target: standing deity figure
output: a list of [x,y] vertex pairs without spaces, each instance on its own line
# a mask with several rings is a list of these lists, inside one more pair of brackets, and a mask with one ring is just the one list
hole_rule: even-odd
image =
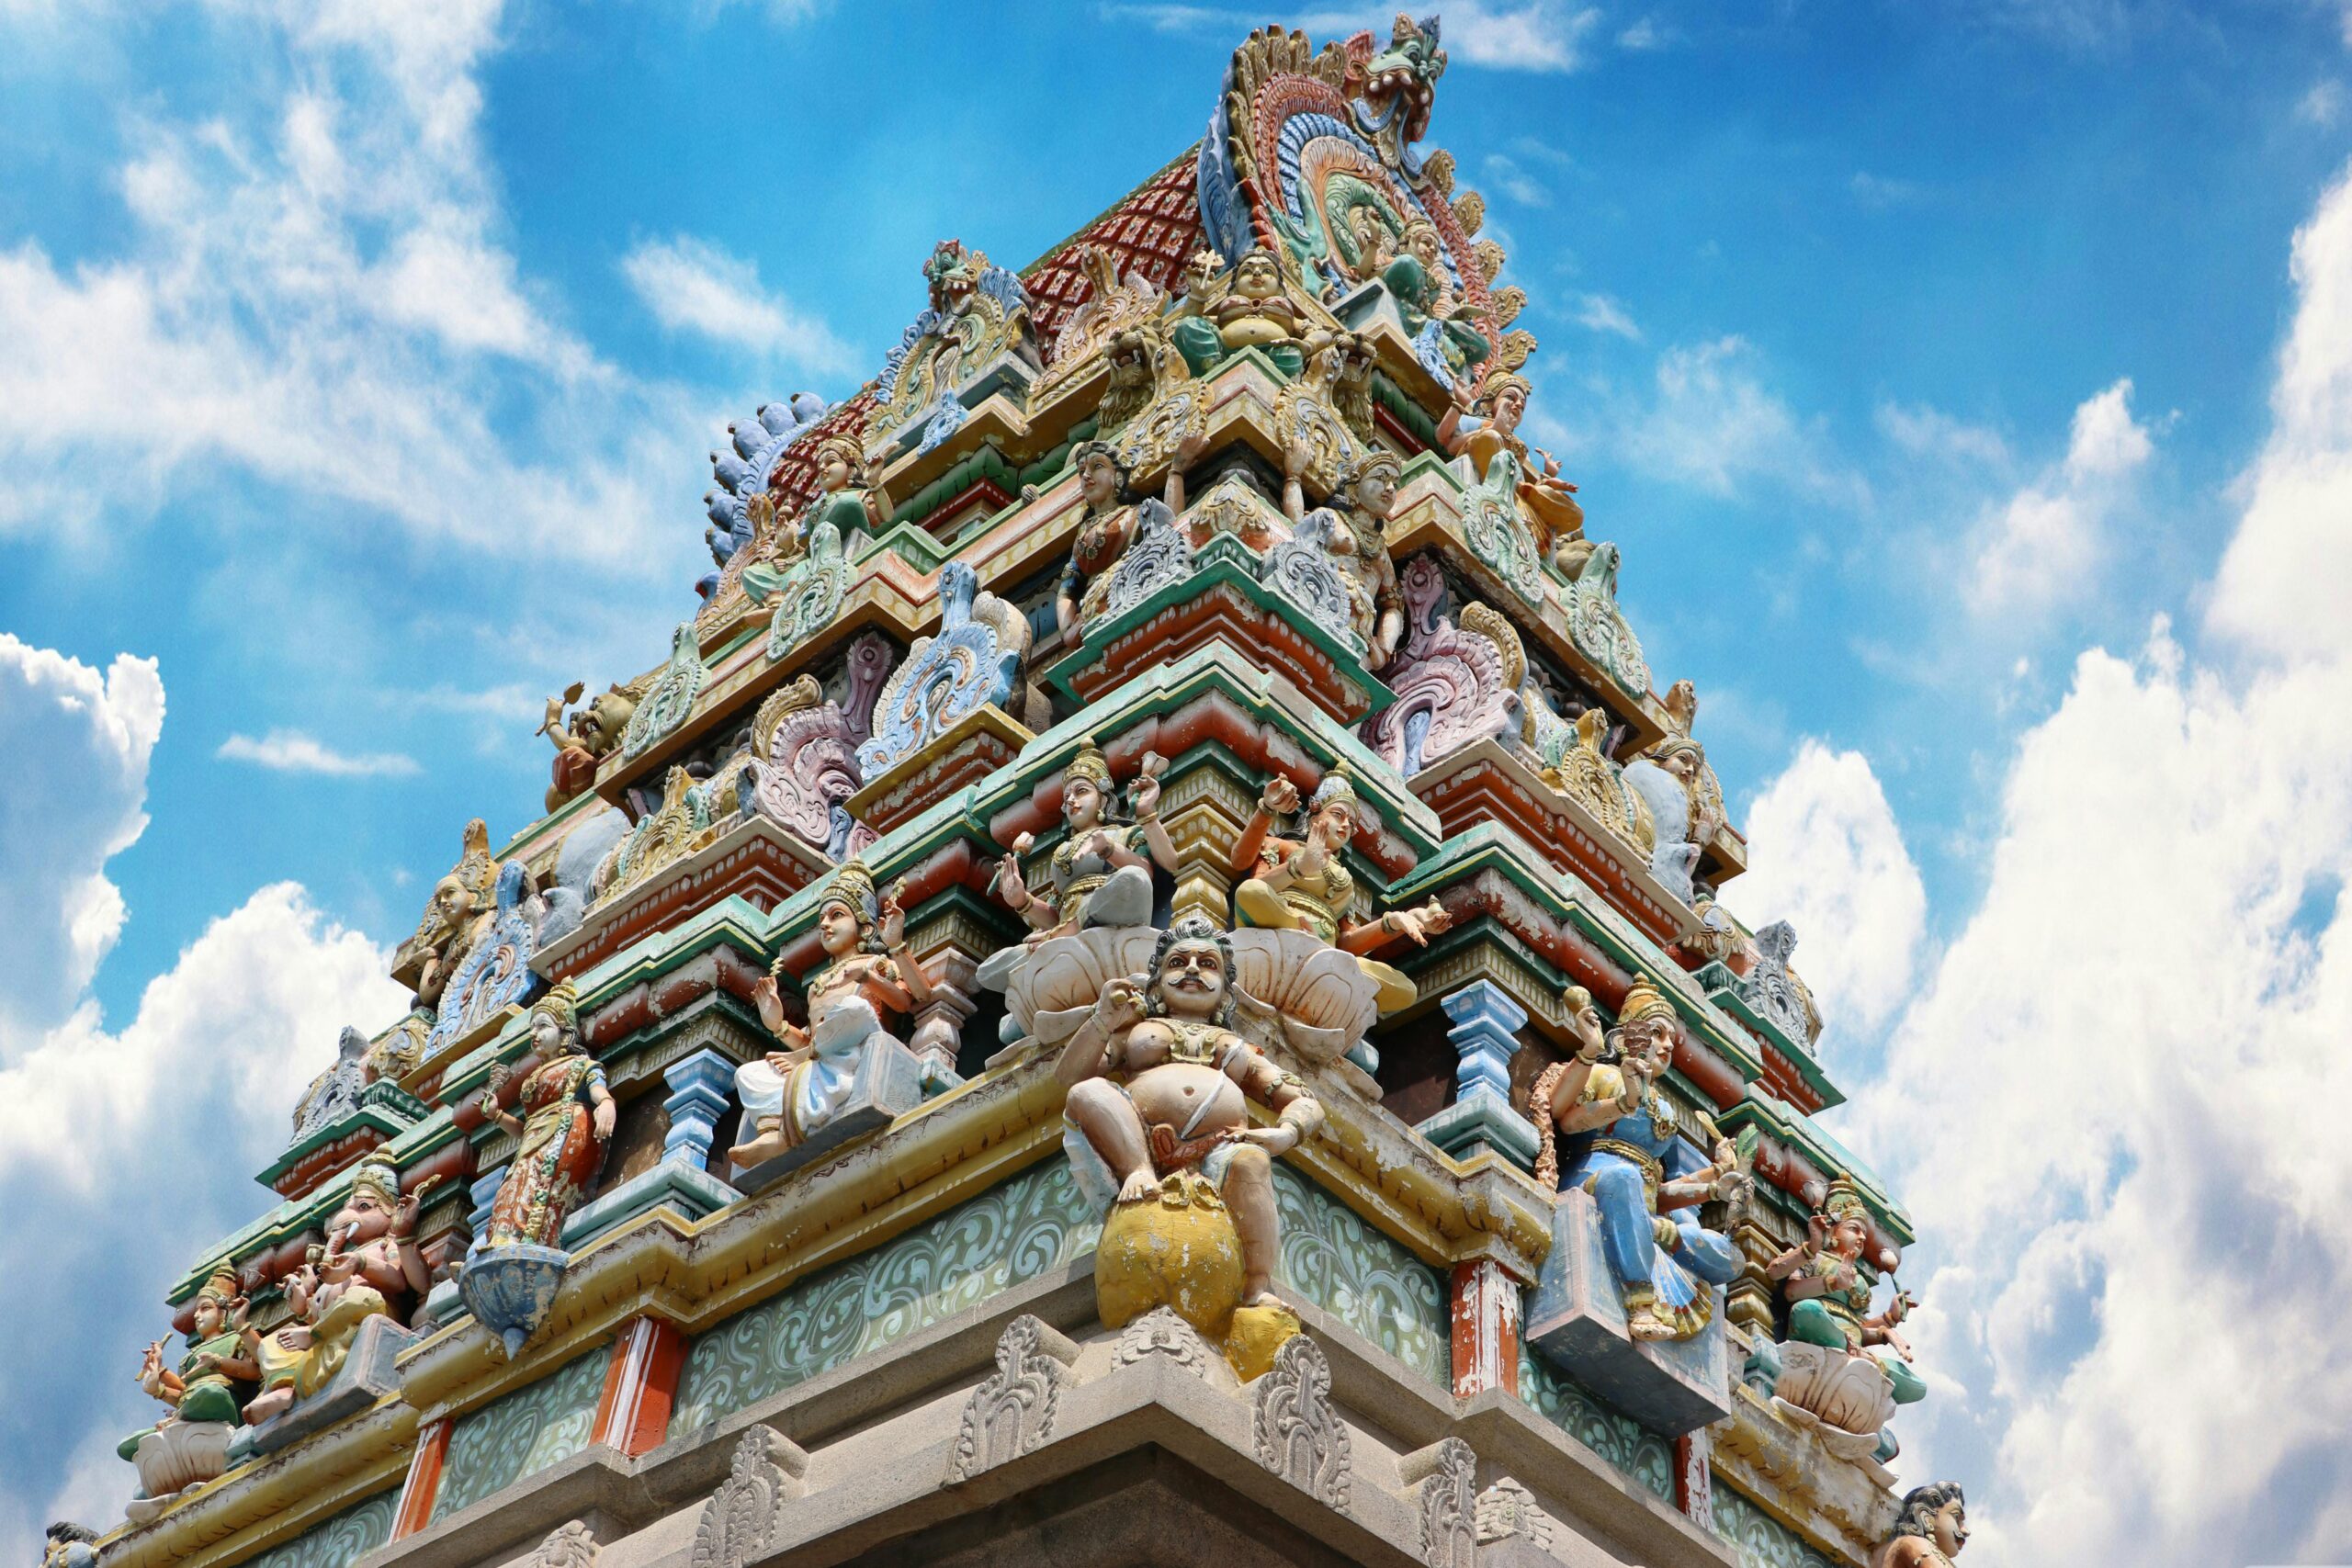
[[[1082,1189],[1122,1210],[1152,1201],[1178,1208],[1209,1195],[1228,1213],[1242,1258],[1238,1307],[1280,1307],[1272,1285],[1280,1235],[1271,1162],[1317,1132],[1326,1113],[1298,1077],[1283,1070],[1232,1029],[1237,987],[1231,940],[1200,916],[1186,916],[1159,935],[1148,975],[1114,976],[1057,1060],[1056,1077],[1068,1088],[1066,1144]],[[1275,1125],[1252,1128],[1247,1102],[1253,1098],[1276,1114]]]
[[1176,849],[1159,814],[1160,758],[1149,753],[1131,791],[1135,822],[1122,825],[1114,819],[1114,787],[1106,758],[1091,738],[1085,740],[1063,773],[1062,808],[1066,833],[1048,859],[1046,885],[1033,888],[1023,878],[1019,858],[1032,846],[1032,835],[1023,833],[999,864],[998,895],[1033,928],[1028,946],[1088,927],[1133,927],[1151,924],[1154,899],[1149,866],[1155,863],[1173,875],[1179,863]]
[[[1605,1256],[1619,1282],[1633,1339],[1689,1339],[1704,1329],[1713,1314],[1711,1285],[1727,1284],[1737,1273],[1740,1256],[1726,1237],[1701,1227],[1692,1210],[1709,1200],[1736,1201],[1749,1184],[1734,1146],[1703,1113],[1681,1114],[1657,1087],[1671,1063],[1677,1033],[1673,1006],[1645,976],[1637,976],[1625,998],[1615,1032],[1606,1037],[1588,1029],[1573,1059],[1546,1068],[1531,1089],[1530,1110],[1539,1130],[1538,1181],[1582,1190],[1593,1198]],[[1713,1164],[1703,1164],[1682,1134],[1686,1124],[1709,1145]],[[1604,1046],[1614,1043],[1620,1060],[1603,1063]],[[1571,1014],[1580,1011],[1571,992]]]
[[791,563],[809,550],[820,525],[831,524],[846,551],[862,536],[876,536],[888,526],[881,494],[865,481],[865,455],[855,437],[834,434],[819,442],[812,456],[819,491],[796,521],[777,530],[774,547],[742,570],[741,580],[745,592],[756,603],[765,604],[778,590]]
[[141,1443],[175,1427],[215,1426],[223,1432],[240,1421],[244,1404],[261,1373],[254,1358],[256,1337],[246,1325],[246,1303],[232,1270],[223,1266],[201,1287],[191,1307],[192,1324],[187,1337],[187,1348],[175,1369],[164,1365],[164,1338],[148,1345],[136,1380],[141,1390],[169,1407],[169,1413],[153,1427],[126,1438],[117,1450],[121,1458],[140,1463],[151,1496],[211,1477],[181,1471],[175,1483],[159,1490],[148,1461],[141,1461]]
[[1221,299],[1200,304],[1200,313],[1181,318],[1170,326],[1170,338],[1195,376],[1204,375],[1233,354],[1250,346],[1262,349],[1285,378],[1298,376],[1304,363],[1300,312],[1284,292],[1281,266],[1273,253],[1260,246],[1245,254],[1234,268],[1230,288]]
[[1446,372],[1442,378],[1458,387],[1493,351],[1488,337],[1473,323],[1474,308],[1456,298],[1451,273],[1443,256],[1443,240],[1433,222],[1417,216],[1407,222],[1401,239],[1400,253],[1381,274],[1425,367]]
[[[1786,1340],[1876,1361],[1894,1404],[1910,1404],[1925,1397],[1926,1384],[1908,1364],[1911,1350],[1897,1327],[1914,1304],[1907,1293],[1898,1290],[1883,1311],[1871,1314],[1871,1283],[1862,1274],[1861,1262],[1870,1236],[1868,1212],[1859,1188],[1843,1175],[1829,1182],[1819,1206],[1809,1218],[1806,1239],[1767,1263],[1766,1277],[1779,1283],[1789,1310]],[[1893,1350],[1894,1357],[1871,1357],[1870,1348],[1881,1344]]]
[[[1385,668],[1405,631],[1404,601],[1386,539],[1387,522],[1395,509],[1402,467],[1397,457],[1384,448],[1370,448],[1349,459],[1340,468],[1333,499],[1340,506],[1317,510],[1328,519],[1319,531],[1346,592],[1350,629],[1365,644],[1364,664],[1369,671]],[[1295,479],[1285,496],[1290,501],[1295,489]]]
[[1112,444],[1095,439],[1083,443],[1072,453],[1071,463],[1080,479],[1083,513],[1056,597],[1056,621],[1066,636],[1103,614],[1114,566],[1142,531],[1150,513],[1170,527],[1185,504],[1183,471],[1202,449],[1202,438],[1193,435],[1179,445],[1161,497],[1131,498],[1128,490],[1130,471]]
[[1871,1559],[1870,1568],[1952,1568],[1969,1536],[1962,1487],[1955,1482],[1939,1482],[1915,1488],[1905,1495],[1890,1536]]
[[523,1077],[516,1101],[521,1116],[502,1110],[497,1098],[508,1079],[502,1067],[478,1100],[483,1116],[519,1138],[517,1147],[498,1190],[484,1233],[474,1245],[477,1251],[519,1245],[560,1249],[563,1223],[598,1172],[618,1113],[601,1064],[586,1053],[576,1022],[577,987],[567,978],[534,1006],[528,1018],[532,1045],[538,1063]]
[[255,1426],[322,1389],[340,1370],[361,1325],[369,1316],[386,1316],[401,1325],[431,1286],[430,1270],[413,1237],[424,1197],[435,1181],[429,1177],[407,1196],[401,1195],[398,1169],[387,1160],[370,1157],[355,1170],[351,1194],[327,1223],[327,1242],[311,1249],[304,1264],[285,1279],[286,1295],[297,1321],[258,1340],[257,1350],[263,1391],[247,1404],[246,1422]]
[[744,1170],[781,1156],[835,1117],[847,1103],[865,1053],[884,1043],[906,1048],[886,1027],[884,1019],[914,1013],[932,999],[931,981],[905,945],[905,917],[897,892],[880,897],[870,871],[853,860],[838,871],[819,908],[817,931],[827,960],[807,984],[808,1027],[800,1029],[784,1016],[775,969],[755,988],[754,1000],[765,1026],[789,1047],[738,1067],[737,1094],[756,1135],[729,1150],[733,1164]]
[[1277,820],[1301,809],[1297,788],[1279,773],[1269,781],[1255,812],[1233,845],[1231,869],[1250,874],[1234,890],[1234,908],[1240,923],[1263,929],[1306,931],[1350,953],[1380,988],[1378,1009],[1385,1014],[1411,1005],[1418,996],[1413,981],[1393,967],[1364,955],[1400,935],[1419,945],[1449,928],[1451,916],[1434,897],[1417,909],[1388,911],[1367,922],[1353,919],[1354,881],[1343,860],[1347,843],[1371,821],[1347,773],[1334,767],[1325,776],[1306,804],[1298,839],[1277,837],[1272,831]]
[[1438,427],[1437,444],[1450,455],[1468,454],[1474,480],[1488,492],[1515,504],[1521,515],[1532,523],[1539,548],[1565,576],[1575,579],[1594,549],[1583,535],[1584,513],[1575,496],[1576,487],[1559,477],[1559,463],[1541,448],[1532,448],[1518,433],[1531,394],[1530,383],[1514,372],[1492,376],[1465,416],[1460,407],[1450,408]]

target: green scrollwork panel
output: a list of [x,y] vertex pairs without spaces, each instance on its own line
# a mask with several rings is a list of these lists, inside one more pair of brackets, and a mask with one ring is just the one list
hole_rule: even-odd
[[1718,1481],[1712,1490],[1712,1517],[1716,1534],[1738,1550],[1743,1568],[1837,1568],[1831,1560],[1742,1494]]
[[601,1347],[572,1359],[559,1371],[458,1420],[452,1433],[434,1510],[435,1519],[444,1518],[585,1448],[601,1395],[610,1352]]
[[1057,1158],[1033,1168],[887,1243],[801,1282],[694,1339],[670,1430],[682,1434],[901,1338],[1091,1251],[1102,1227],[1077,1192],[1066,1163]]
[[1610,1406],[1538,1358],[1532,1357],[1521,1347],[1519,1387],[1521,1397],[1548,1419],[1618,1469],[1634,1478],[1659,1497],[1670,1500],[1673,1495],[1673,1456],[1670,1442]]
[[1275,1171],[1282,1236],[1276,1279],[1301,1299],[1324,1309],[1442,1387],[1450,1387],[1450,1328],[1447,1292],[1436,1270],[1423,1264],[1403,1247],[1288,1167],[1278,1163]]
[[398,1488],[380,1492],[247,1562],[243,1568],[341,1568],[385,1543],[390,1538],[400,1494]]

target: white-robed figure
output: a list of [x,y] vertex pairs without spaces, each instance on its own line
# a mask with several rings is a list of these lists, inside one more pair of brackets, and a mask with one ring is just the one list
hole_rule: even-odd
[[905,945],[905,918],[896,893],[879,897],[871,872],[851,860],[837,873],[819,908],[818,936],[828,960],[807,983],[809,1024],[805,1030],[785,1018],[776,979],[782,958],[754,992],[763,1022],[790,1048],[741,1065],[736,1074],[737,1095],[756,1134],[729,1151],[736,1167],[747,1169],[787,1152],[842,1111],[865,1051],[878,1040],[902,1045],[885,1021],[912,1013],[932,999],[928,978]]

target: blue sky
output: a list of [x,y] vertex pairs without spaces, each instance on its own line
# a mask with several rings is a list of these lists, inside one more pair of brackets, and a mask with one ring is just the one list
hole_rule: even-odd
[[[1539,339],[1537,425],[1626,559],[1621,591],[1660,676],[1699,682],[1702,735],[1757,849],[1743,915],[1796,914],[1854,1111],[1839,1129],[1907,1188],[1934,1240],[1917,1259],[1948,1382],[1913,1439],[1989,1498],[1983,1557],[2029,1562],[2116,1526],[2108,1501],[2032,1502],[2034,1467],[2096,1453],[2126,1497],[2155,1496],[2175,1456],[2095,1436],[2137,1367],[2120,1296],[2174,1218],[2202,1204],[2282,1201],[2211,1124],[2177,1132],[2240,1187],[2148,1193],[2139,1162],[2168,1150],[2169,1100],[2134,1089],[2098,1128],[2052,1123],[1987,1169],[1926,1107],[1967,1103],[2028,1128],[2058,1028],[2080,1097],[2169,1061],[2201,1069],[2218,1033],[2270,1042],[2238,1066],[2335,1072],[2352,998],[2335,979],[2351,747],[2330,721],[2346,651],[2320,633],[2343,577],[2352,315],[2334,290],[2352,115],[2351,12],[2294,0],[2191,8],[2096,0],[1662,7],[1491,3],[1444,12],[1452,58],[1430,136],[1483,194]],[[393,6],[0,1],[0,738],[24,771],[0,817],[0,1066],[45,1117],[0,1115],[0,1255],[30,1264],[40,1214],[142,1303],[203,1238],[250,1213],[292,1089],[331,1056],[336,1027],[393,1005],[368,978],[477,814],[501,840],[535,813],[549,754],[531,732],[546,693],[655,665],[705,564],[700,499],[725,423],[792,390],[849,391],[921,305],[920,261],[948,234],[1020,265],[1198,137],[1228,52],[1261,15],[1210,6],[935,7],[791,3]],[[153,1310],[122,1308],[83,1325],[86,1366],[0,1373],[0,1527],[119,1484],[84,1438],[136,1407],[120,1390]],[[2170,1530],[2164,1550],[2352,1551],[2352,1478],[2290,1444]],[[2109,1005],[2181,983],[2166,922],[2239,976],[2127,1019]],[[199,1096],[201,1127],[156,1143],[142,1073]],[[2351,1269],[2339,1242],[2279,1264],[2290,1293]],[[2308,1504],[2295,1525],[2253,1525],[2243,1501],[2276,1481]],[[2298,1173],[2301,1224],[2352,1193],[2352,1172]],[[2352,1369],[2338,1351],[2317,1382],[2320,1416],[2352,1413]],[[170,1209],[153,1191],[171,1158],[202,1165]],[[1285,18],[1339,37],[1381,10]],[[188,1230],[149,1258],[129,1239],[168,1221]]]

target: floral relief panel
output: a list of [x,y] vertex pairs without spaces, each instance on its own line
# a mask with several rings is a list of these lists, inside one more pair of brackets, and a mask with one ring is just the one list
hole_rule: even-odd
[[1281,1226],[1277,1284],[1342,1320],[1363,1336],[1442,1386],[1451,1388],[1451,1344],[1447,1293],[1438,1272],[1287,1165],[1278,1162],[1274,1167]]
[[1712,1513],[1715,1533],[1738,1550],[1743,1568],[1835,1568],[1833,1562],[1742,1494],[1718,1480],[1712,1492]]
[[385,1543],[390,1538],[400,1494],[397,1487],[373,1495],[247,1562],[245,1568],[341,1568]]
[[586,1448],[610,1358],[608,1348],[601,1347],[572,1359],[559,1371],[458,1420],[452,1433],[434,1510],[434,1519],[441,1519]]
[[1671,1443],[1606,1404],[1522,1347],[1520,1368],[1520,1393],[1523,1399],[1563,1430],[1661,1497],[1670,1500],[1673,1495],[1673,1458]]

